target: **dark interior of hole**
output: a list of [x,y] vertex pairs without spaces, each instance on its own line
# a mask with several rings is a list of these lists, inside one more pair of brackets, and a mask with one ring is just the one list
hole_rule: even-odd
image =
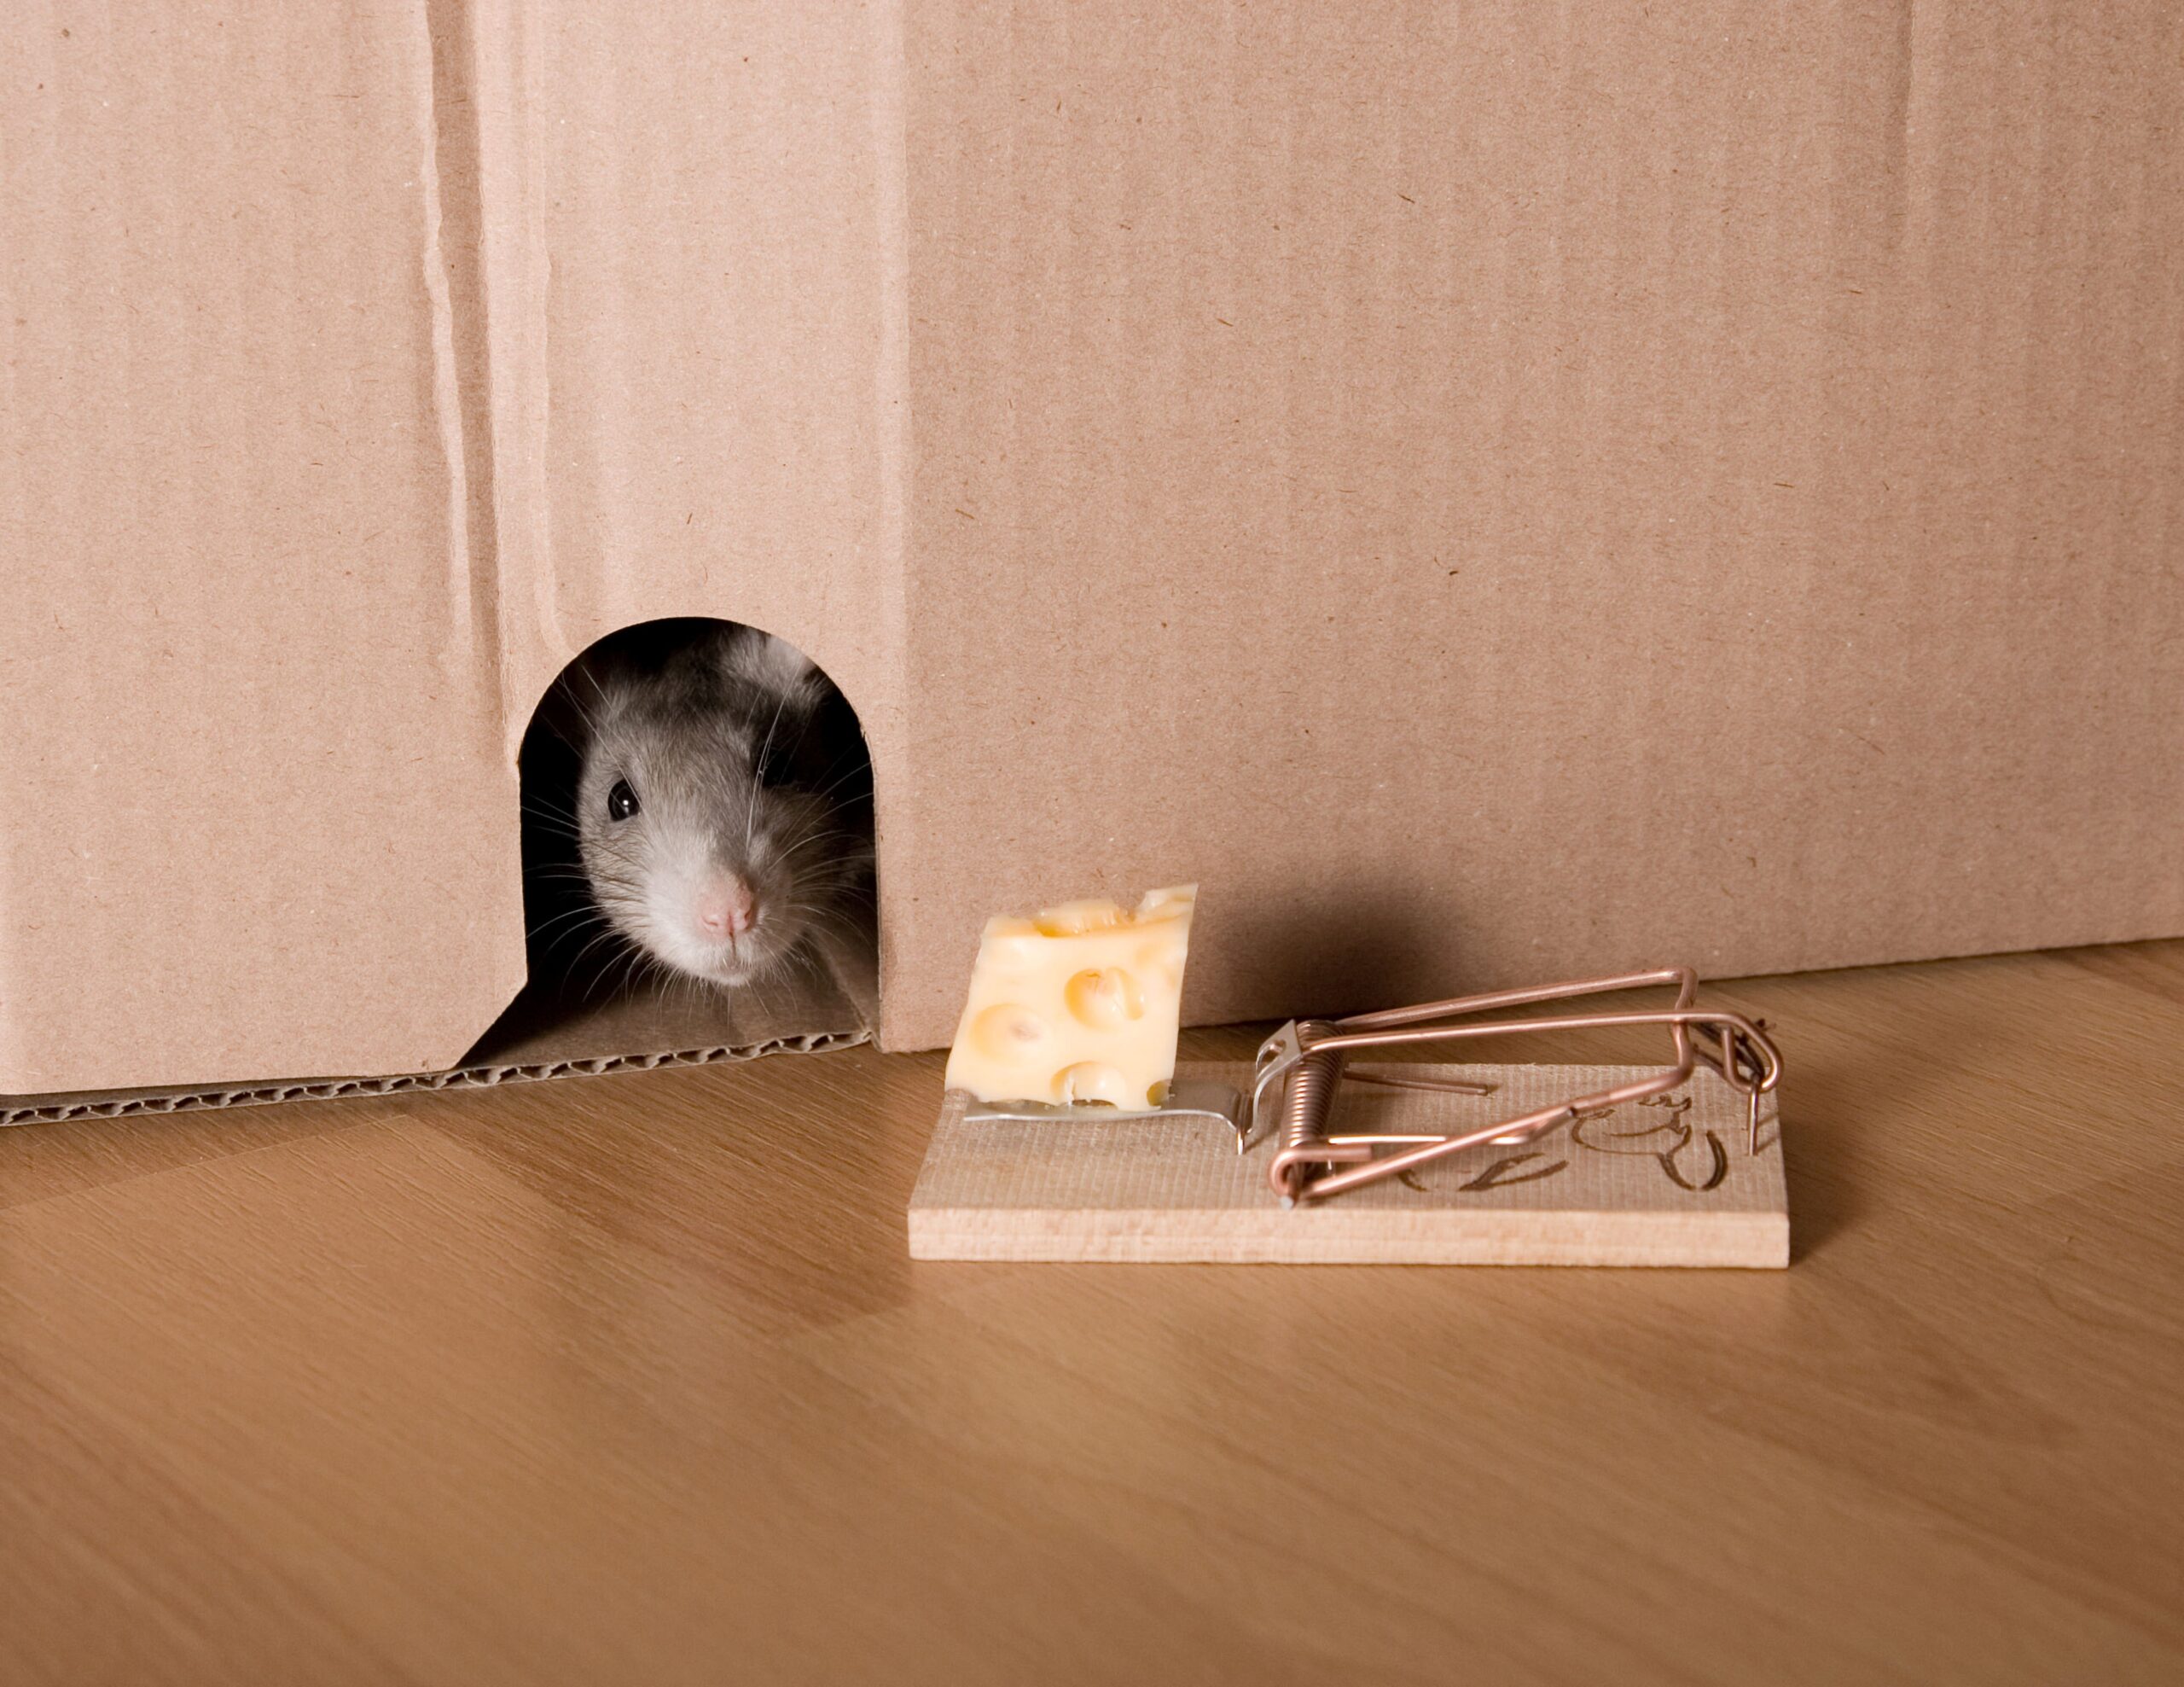
[[541,702],[520,749],[525,913],[529,981],[517,999],[465,1060],[465,1065],[744,1048],[815,1033],[847,1033],[862,1028],[875,1005],[876,942],[873,916],[871,779],[868,755],[853,708],[829,682],[784,757],[776,731],[767,759],[768,777],[828,803],[830,843],[867,864],[823,899],[834,910],[781,963],[740,989],[691,976],[644,952],[605,920],[591,892],[577,838],[578,776],[597,696],[584,695],[601,671],[625,677],[649,676],[724,623],[680,618],[643,624],[613,633],[581,655]]

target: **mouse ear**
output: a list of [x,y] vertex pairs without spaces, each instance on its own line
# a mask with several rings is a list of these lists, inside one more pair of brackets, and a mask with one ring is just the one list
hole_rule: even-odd
[[754,628],[744,627],[723,644],[719,658],[723,671],[732,679],[750,683],[775,694],[795,695],[809,689],[819,671],[803,653],[782,639]]

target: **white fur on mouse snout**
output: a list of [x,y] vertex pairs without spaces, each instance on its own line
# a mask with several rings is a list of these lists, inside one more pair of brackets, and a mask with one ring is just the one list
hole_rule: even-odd
[[781,965],[849,881],[833,808],[823,793],[763,782],[757,770],[764,754],[799,750],[825,687],[809,661],[781,641],[737,629],[714,628],[653,668],[607,670],[591,677],[578,802],[579,847],[591,895],[608,922],[654,960],[694,978],[730,986],[746,986]]

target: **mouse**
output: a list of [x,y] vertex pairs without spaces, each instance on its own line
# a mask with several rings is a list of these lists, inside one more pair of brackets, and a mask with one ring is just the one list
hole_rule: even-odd
[[574,756],[562,797],[541,811],[575,853],[574,870],[590,912],[624,945],[632,977],[648,969],[729,991],[750,988],[781,972],[816,939],[845,932],[856,903],[868,899],[873,862],[869,764],[852,709],[834,684],[795,645],[757,627],[681,619],[625,630],[592,647],[565,672],[540,714]]

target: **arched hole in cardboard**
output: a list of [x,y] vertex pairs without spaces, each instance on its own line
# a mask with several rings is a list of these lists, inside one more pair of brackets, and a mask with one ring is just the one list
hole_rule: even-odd
[[[625,627],[600,640],[573,660],[537,706],[520,752],[529,980],[520,995],[463,1061],[463,1068],[588,1069],[736,1059],[778,1050],[824,1048],[868,1038],[879,1009],[869,752],[852,706],[821,672],[818,706],[808,716],[770,718],[752,730],[767,752],[770,779],[754,800],[776,819],[776,847],[804,839],[792,864],[800,926],[793,951],[740,988],[697,976],[634,942],[604,916],[578,842],[581,770],[604,707],[623,687],[669,684],[671,664],[688,661],[734,623],[673,617]],[[857,857],[859,865],[837,875],[825,871],[820,833],[833,857]],[[748,782],[748,766],[723,769],[723,788]]]

